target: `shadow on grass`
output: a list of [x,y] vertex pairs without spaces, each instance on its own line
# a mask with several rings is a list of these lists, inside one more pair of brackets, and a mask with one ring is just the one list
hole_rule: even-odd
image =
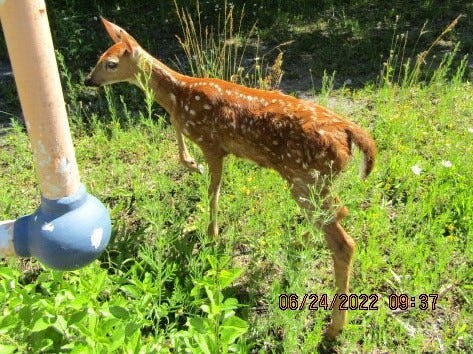
[[[402,1],[391,3],[377,3],[365,1],[358,1],[348,3],[341,2],[328,6],[318,12],[299,21],[294,20],[296,14],[287,13],[281,16],[288,16],[287,22],[274,23],[269,31],[268,36],[274,43],[293,39],[293,43],[287,50],[285,59],[287,74],[283,80],[293,81],[301,80],[298,89],[307,90],[312,88],[319,89],[324,71],[330,74],[336,71],[335,88],[345,84],[354,87],[360,87],[377,80],[383,65],[389,56],[391,50],[403,45],[400,40],[396,43],[396,36],[408,36],[405,48],[400,48],[404,61],[410,58],[415,60],[416,56],[426,49],[445,28],[460,14],[465,15],[459,22],[456,28],[448,34],[433,50],[425,66],[435,68],[444,53],[453,50],[455,43],[461,42],[459,58],[472,51],[473,47],[471,19],[473,15],[473,5],[469,5],[462,1],[453,1],[447,2],[433,1],[423,5]],[[313,74],[313,80],[310,79],[310,70]]]

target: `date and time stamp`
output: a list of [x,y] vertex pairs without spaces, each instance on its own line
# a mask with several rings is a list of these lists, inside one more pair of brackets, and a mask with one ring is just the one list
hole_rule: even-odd
[[281,293],[278,299],[278,306],[280,310],[287,311],[306,310],[313,311],[338,309],[342,311],[345,310],[359,310],[374,311],[379,310],[380,306],[386,306],[393,311],[405,311],[411,309],[417,309],[425,311],[430,310],[435,310],[439,298],[439,294],[421,294],[416,296],[412,296],[407,294],[392,294],[387,296],[387,301],[381,301],[381,296],[378,294],[334,294],[332,297],[327,294],[305,294],[301,295]]

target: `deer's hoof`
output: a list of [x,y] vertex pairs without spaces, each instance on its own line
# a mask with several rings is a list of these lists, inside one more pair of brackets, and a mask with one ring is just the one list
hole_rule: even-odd
[[329,341],[333,341],[337,339],[335,338],[340,334],[341,330],[340,329],[336,329],[332,324],[329,324],[323,334],[324,338]]

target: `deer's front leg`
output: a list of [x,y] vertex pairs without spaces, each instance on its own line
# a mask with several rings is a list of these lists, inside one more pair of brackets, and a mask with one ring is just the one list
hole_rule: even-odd
[[201,164],[197,164],[193,157],[188,152],[186,144],[184,140],[184,136],[180,130],[176,128],[177,142],[178,140],[179,156],[180,162],[191,171],[193,172],[197,172],[202,174],[204,170],[204,168]]

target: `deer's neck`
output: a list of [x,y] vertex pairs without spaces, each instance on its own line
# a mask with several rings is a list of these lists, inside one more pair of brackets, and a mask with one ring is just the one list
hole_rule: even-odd
[[175,107],[176,99],[176,95],[183,85],[183,79],[185,76],[171,69],[157,59],[153,57],[147,52],[143,51],[140,55],[139,60],[140,73],[137,79],[136,84],[145,91],[150,90],[153,92],[155,99],[168,113],[172,114]]

